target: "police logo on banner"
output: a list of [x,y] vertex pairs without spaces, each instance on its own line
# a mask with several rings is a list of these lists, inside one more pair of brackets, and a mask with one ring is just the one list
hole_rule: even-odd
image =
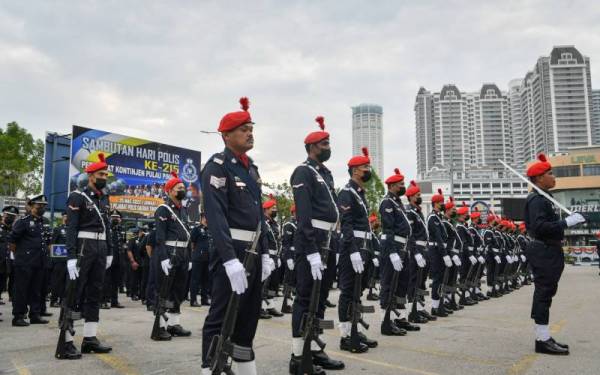
[[185,164],[182,169],[182,171],[181,178],[186,182],[189,184],[197,180],[198,178],[197,168],[193,165],[193,160],[191,159],[187,159]]

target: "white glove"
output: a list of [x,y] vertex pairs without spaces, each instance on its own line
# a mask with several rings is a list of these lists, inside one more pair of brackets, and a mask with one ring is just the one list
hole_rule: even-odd
[[262,269],[261,282],[267,279],[275,268],[275,263],[272,259],[268,254],[263,254],[261,258],[262,260]]
[[11,260],[15,260],[15,256],[13,251],[9,251],[10,255],[9,256]]
[[188,265],[188,271],[191,271],[192,267],[192,262],[189,262]]
[[336,267],[339,262],[339,254],[336,253]]
[[391,253],[389,256],[389,258],[395,271],[397,271],[397,272],[401,271],[403,267],[402,262],[398,253]]
[[445,256],[443,256],[443,260],[445,264],[446,267],[450,267],[452,266],[452,262],[450,257],[447,255]]
[[379,259],[375,257],[375,258],[372,259],[372,261],[375,267],[379,267]]
[[519,259],[516,255],[513,255],[513,263],[516,262],[518,262],[518,258]]
[[586,221],[584,217],[579,213],[574,213],[569,216],[565,218],[566,223],[568,227],[571,227],[581,223],[583,223]]
[[279,257],[277,260],[277,267],[275,268],[280,268],[282,264],[281,261],[281,260]]
[[354,252],[350,254],[350,259],[352,263],[353,268],[355,272],[361,274],[364,270],[364,265],[360,252]]
[[104,269],[108,269],[111,265],[113,261],[113,257],[114,256],[110,255],[106,257],[106,268]]
[[505,257],[508,263],[511,264],[513,263],[512,257],[508,255]]
[[289,259],[286,261],[288,269],[291,271],[293,271],[295,266],[294,261],[291,259]]
[[521,257],[522,262],[526,262],[526,257],[523,255],[519,256]]
[[426,264],[426,261],[422,255],[423,254],[418,253],[416,254],[415,255],[415,259],[419,268],[424,268]]
[[172,268],[172,264],[171,264],[169,259],[164,259],[166,260],[161,261],[161,267],[166,276],[170,275],[169,274],[169,270]]
[[477,263],[477,259],[472,255],[468,257],[470,258],[469,259],[472,265],[475,265]]
[[480,256],[477,258],[478,260],[481,264],[485,264],[485,259],[481,256]]
[[500,257],[496,255],[494,258],[497,264],[500,264],[501,262],[501,261]]
[[236,258],[234,258],[224,263],[223,265],[225,268],[226,273],[230,281],[232,290],[238,294],[243,294],[248,287],[248,283],[245,269],[241,262]]
[[310,263],[313,280],[321,280],[322,278],[322,270],[324,269],[321,258],[320,254],[318,252],[316,253],[310,254],[306,256],[309,263]]
[[67,268],[69,275],[69,279],[71,280],[75,280],[77,279],[79,275],[77,267],[77,259],[70,259],[68,260],[67,261]]
[[453,261],[456,266],[460,267],[462,264],[461,260],[460,259],[457,255],[454,255],[452,258]]

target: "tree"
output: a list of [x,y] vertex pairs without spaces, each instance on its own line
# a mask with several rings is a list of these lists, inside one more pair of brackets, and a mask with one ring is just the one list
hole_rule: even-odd
[[25,129],[20,127],[15,121],[7,124],[6,129],[0,129],[0,195],[11,196],[16,196],[19,191],[27,195],[41,192],[44,149],[44,144],[42,140],[35,140],[31,134]]
[[380,203],[384,196],[386,192],[383,183],[377,174],[373,169],[372,172],[372,176],[370,180],[366,183],[365,188],[365,196],[369,206],[371,212],[378,213]]

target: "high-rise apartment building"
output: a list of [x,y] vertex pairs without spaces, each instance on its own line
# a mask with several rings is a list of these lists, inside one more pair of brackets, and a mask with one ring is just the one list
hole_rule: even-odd
[[368,147],[371,161],[371,165],[380,178],[384,178],[383,157],[383,125],[382,120],[383,114],[383,110],[381,106],[373,104],[361,104],[352,108],[352,151],[353,155],[360,155],[362,147]]

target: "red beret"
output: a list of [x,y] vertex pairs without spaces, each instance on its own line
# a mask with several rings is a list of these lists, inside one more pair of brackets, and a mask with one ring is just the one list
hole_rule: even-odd
[[596,237],[600,238],[600,232],[597,232],[596,235]]
[[385,183],[388,185],[398,182],[400,182],[404,180],[404,176],[401,174],[399,169],[397,168],[394,169],[395,174],[389,177],[385,180]]
[[461,207],[457,208],[457,214],[460,215],[464,215],[468,214],[469,210],[469,209],[465,202],[463,202]]
[[249,101],[247,97],[242,97],[239,101],[241,105],[242,111],[232,112],[227,114],[221,119],[218,130],[220,132],[228,132],[233,130],[240,126],[248,123],[252,123],[251,115],[248,111],[249,105]]
[[475,207],[471,213],[470,216],[471,220],[482,217],[481,216],[481,213],[479,212],[477,207]]
[[178,176],[176,172],[171,172],[172,178],[168,180],[165,184],[164,188],[165,192],[168,192],[175,186],[179,183],[183,183],[183,182]]
[[496,217],[494,213],[490,212],[487,216],[487,220],[488,224],[490,222],[496,222],[498,218]]
[[85,172],[89,174],[102,170],[107,169],[108,165],[105,160],[105,157],[103,153],[99,153],[98,156],[99,161],[90,164],[86,167]]
[[414,180],[410,180],[410,185],[407,190],[405,194],[408,197],[410,197],[420,192],[420,188],[419,187]]
[[294,204],[292,204],[290,210],[292,213],[296,212],[296,205]]
[[518,227],[521,232],[521,233],[525,233],[526,231],[526,226],[524,222],[523,222],[521,223],[520,223]]
[[368,219],[370,223],[372,223],[376,221],[377,221],[378,217],[377,217],[376,213],[372,213],[369,217]]
[[432,203],[436,203],[440,202],[443,203],[444,199],[443,194],[441,189],[438,189],[438,194],[436,194],[431,197],[431,201]]
[[307,135],[304,141],[305,144],[314,144],[326,139],[330,136],[328,132],[324,131],[325,127],[324,121],[324,117],[322,116],[318,116],[315,120],[319,125],[320,131],[311,132],[311,133]]
[[362,151],[363,155],[360,155],[352,157],[348,162],[348,167],[356,167],[367,164],[370,164],[369,152],[367,147],[362,147]]
[[276,205],[277,202],[272,194],[269,195],[269,200],[265,201],[262,205],[263,210],[264,209],[268,209]]
[[445,206],[445,210],[449,210],[453,208],[455,205],[453,197],[449,197],[449,199],[446,203]]
[[552,168],[551,164],[548,162],[546,156],[542,153],[541,152],[538,156],[538,161],[532,164],[531,164],[527,170],[527,176],[529,177],[533,177],[542,175],[548,171]]

